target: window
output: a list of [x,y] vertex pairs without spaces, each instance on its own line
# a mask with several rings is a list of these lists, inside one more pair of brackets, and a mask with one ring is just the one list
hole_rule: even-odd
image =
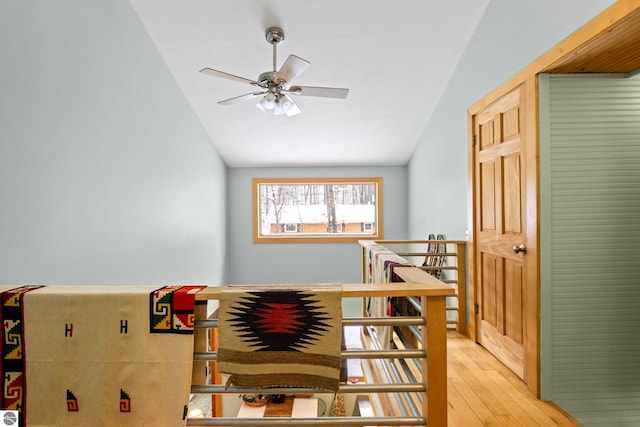
[[382,212],[382,178],[253,178],[253,212],[254,242],[318,242],[337,241],[352,242],[365,239],[383,239]]
[[287,232],[297,232],[297,225],[295,224],[285,224],[284,227],[284,231]]

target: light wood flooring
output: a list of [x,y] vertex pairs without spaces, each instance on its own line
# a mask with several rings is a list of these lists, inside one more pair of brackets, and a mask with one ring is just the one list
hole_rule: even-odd
[[538,400],[531,395],[521,380],[483,348],[468,338],[454,332],[448,332],[448,427],[505,426],[582,426],[554,404]]

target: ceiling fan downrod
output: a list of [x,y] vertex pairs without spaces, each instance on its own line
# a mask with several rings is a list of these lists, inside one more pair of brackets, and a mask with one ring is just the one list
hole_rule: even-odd
[[284,40],[284,34],[283,30],[277,27],[271,27],[266,30],[265,36],[266,40],[273,46],[273,72],[277,72],[276,50],[277,45]]

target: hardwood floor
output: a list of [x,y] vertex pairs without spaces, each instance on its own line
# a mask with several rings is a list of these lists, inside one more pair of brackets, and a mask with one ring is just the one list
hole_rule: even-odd
[[450,331],[448,338],[448,427],[501,426],[582,426],[553,403],[541,401],[533,397],[520,379],[483,348],[464,336]]

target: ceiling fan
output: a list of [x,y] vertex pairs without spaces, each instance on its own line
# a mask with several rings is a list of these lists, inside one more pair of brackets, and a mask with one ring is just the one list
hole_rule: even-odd
[[217,102],[222,105],[230,105],[242,101],[262,97],[256,106],[263,111],[273,111],[273,115],[283,115],[292,116],[300,113],[301,111],[289,95],[309,96],[344,99],[348,96],[349,89],[341,88],[319,87],[292,85],[293,80],[301,74],[311,63],[295,55],[290,55],[280,69],[276,72],[276,46],[284,40],[284,31],[277,27],[269,27],[265,35],[266,39],[273,47],[273,71],[268,71],[260,74],[257,80],[252,80],[209,68],[204,68],[199,72],[209,75],[252,85],[256,87],[256,91],[232,98]]

